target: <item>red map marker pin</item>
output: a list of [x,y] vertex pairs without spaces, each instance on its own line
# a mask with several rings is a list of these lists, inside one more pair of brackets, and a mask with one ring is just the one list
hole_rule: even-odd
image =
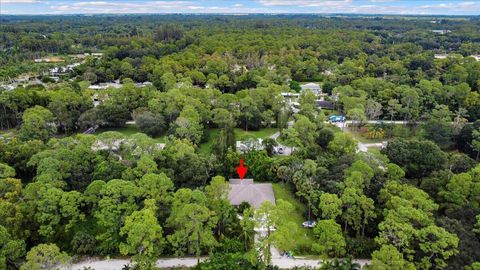
[[244,160],[240,159],[240,165],[236,167],[236,170],[241,180],[242,178],[242,181],[244,177],[247,172],[248,168],[243,165],[243,161]]

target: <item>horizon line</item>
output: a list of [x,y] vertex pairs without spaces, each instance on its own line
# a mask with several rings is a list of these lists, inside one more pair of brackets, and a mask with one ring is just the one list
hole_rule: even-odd
[[391,16],[408,17],[412,16],[429,17],[437,16],[448,17],[480,17],[480,14],[435,14],[401,14],[379,13],[340,13],[336,12],[334,13],[324,12],[320,13],[304,12],[261,12],[245,13],[237,12],[227,13],[223,12],[215,13],[214,12],[198,13],[176,12],[178,13],[170,12],[155,12],[153,13],[67,13],[63,14],[53,13],[12,13],[4,14],[0,13],[0,16],[68,16],[77,15],[90,16],[113,15],[237,15],[241,15],[245,16],[252,15],[330,15],[345,15],[368,16]]

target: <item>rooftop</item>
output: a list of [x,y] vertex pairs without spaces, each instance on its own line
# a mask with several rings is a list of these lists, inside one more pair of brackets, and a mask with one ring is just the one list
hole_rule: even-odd
[[232,205],[239,205],[243,202],[247,202],[255,209],[259,208],[262,203],[269,200],[272,204],[275,204],[275,198],[271,183],[254,183],[252,179],[246,179],[242,180],[238,179],[230,179],[230,186],[229,199]]

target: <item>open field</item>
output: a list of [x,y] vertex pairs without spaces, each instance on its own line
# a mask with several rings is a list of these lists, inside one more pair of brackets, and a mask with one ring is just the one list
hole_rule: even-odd
[[[127,137],[127,138],[133,135],[138,133],[142,133],[136,126],[135,124],[127,124],[126,126],[121,128],[104,129],[100,129],[94,134],[97,135],[101,134],[105,132],[112,131],[118,132]],[[166,136],[159,136],[153,138],[156,143],[165,143],[166,139]]]

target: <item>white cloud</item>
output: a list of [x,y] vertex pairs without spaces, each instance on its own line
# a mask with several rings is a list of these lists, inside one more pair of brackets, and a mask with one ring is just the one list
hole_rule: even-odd
[[400,0],[398,0],[369,0],[369,2],[379,3],[383,3],[396,2]]
[[190,1],[160,1],[138,2],[118,2],[96,1],[81,1],[83,2],[65,3],[49,6],[56,13],[156,13],[179,12],[189,10],[195,10],[200,9],[203,7],[196,6],[194,2]]
[[39,3],[39,1],[37,0],[0,0],[0,4],[23,4],[27,3],[25,4]]
[[317,7],[315,6],[324,7],[328,7],[343,6],[351,4],[354,0],[261,0],[259,1],[262,5],[267,6],[287,6],[310,7]]
[[[2,12],[6,14],[30,13],[47,14],[76,14],[80,13],[87,14],[110,13],[189,13],[237,13],[241,14],[250,13],[352,13],[377,14],[480,14],[480,0],[447,0],[429,1],[397,0],[54,0],[0,0],[1,4],[14,4],[6,5]],[[31,11],[25,9],[21,10],[15,4],[32,4]],[[37,9],[38,5],[32,6],[41,3],[42,9]]]
[[247,8],[240,4],[233,7],[231,6],[223,6],[201,5],[200,4],[205,1],[190,0],[168,1],[165,0],[161,1],[127,1],[129,2],[123,1],[86,1],[68,2],[64,1],[50,5],[51,12],[58,14],[72,14],[76,13],[89,14],[96,14],[117,13],[121,14],[134,13],[218,13],[267,13],[271,11],[264,8]]

